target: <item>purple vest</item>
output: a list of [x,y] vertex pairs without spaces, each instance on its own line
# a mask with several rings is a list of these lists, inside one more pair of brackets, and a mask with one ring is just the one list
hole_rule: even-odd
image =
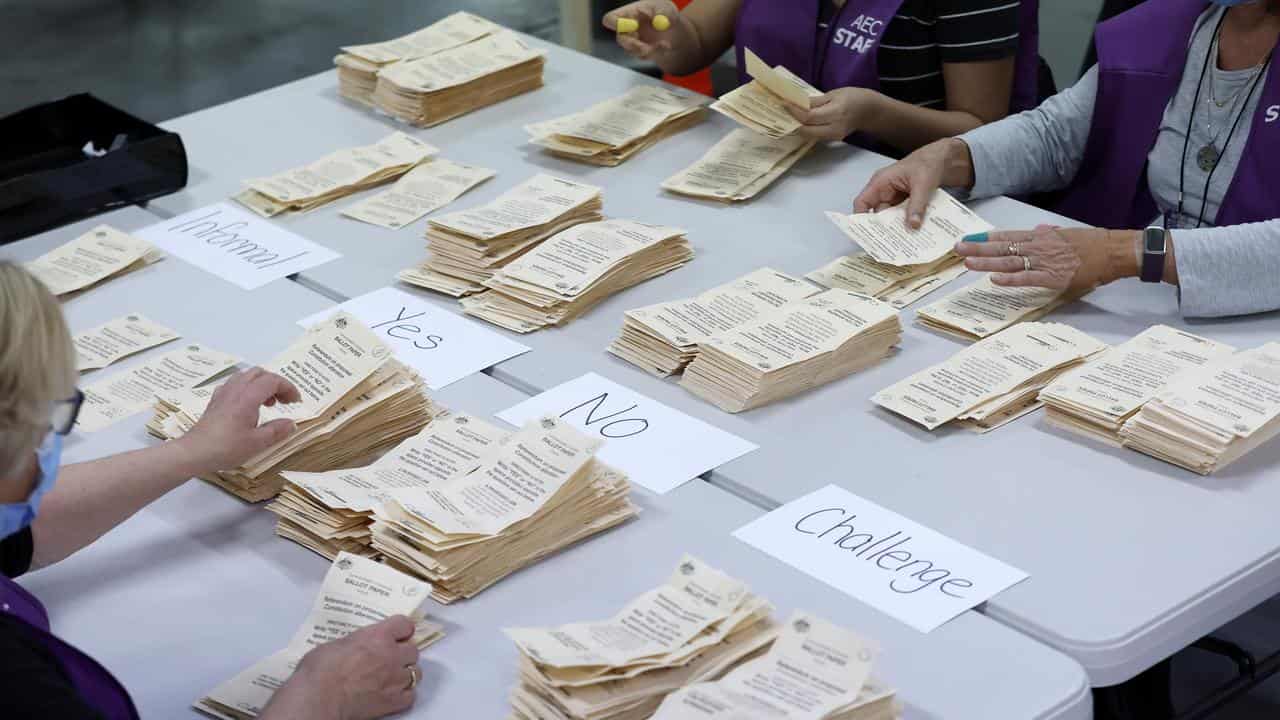
[[[771,66],[782,65],[821,90],[827,91],[842,87],[861,87],[879,90],[878,45],[885,29],[905,0],[848,0],[833,16],[825,32],[818,29],[819,0],[743,0],[736,22],[735,39],[740,81],[746,83],[749,79],[745,72],[744,48],[749,48]],[[1014,112],[1038,105],[1038,0],[1022,0],[1020,7],[1020,37],[1011,107]]]
[[[1095,226],[1116,229],[1134,229],[1146,226],[1159,212],[1148,188],[1147,157],[1156,140],[1164,112],[1177,90],[1186,67],[1198,73],[1203,58],[1188,58],[1190,36],[1199,17],[1209,7],[1205,0],[1162,0],[1143,4],[1100,25],[1095,33],[1099,60],[1099,84],[1090,133],[1079,173],[1052,210]],[[1280,194],[1266,184],[1280,180],[1280,175],[1270,166],[1280,155],[1280,69],[1273,62],[1247,140],[1237,136],[1231,143],[1247,142],[1241,161],[1213,224],[1230,225],[1280,218]],[[1214,183],[1228,181],[1215,174]],[[1198,214],[1199,207],[1186,209]]]
[[94,660],[50,634],[47,614],[42,604],[22,587],[8,578],[0,577],[0,609],[27,623],[35,634],[43,640],[47,648],[59,662],[73,685],[87,704],[109,720],[136,720],[139,716],[126,690],[110,673]]

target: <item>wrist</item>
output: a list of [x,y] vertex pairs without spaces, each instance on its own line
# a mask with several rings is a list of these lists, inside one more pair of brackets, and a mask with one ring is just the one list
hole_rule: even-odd
[[189,433],[163,444],[157,450],[166,453],[166,466],[173,468],[174,474],[187,478],[203,475],[222,469],[217,460],[208,453],[203,451],[199,439],[193,438]]
[[1143,231],[1121,230],[1105,230],[1104,235],[1104,242],[1111,276],[1105,282],[1109,282],[1123,278],[1138,277],[1141,272],[1143,249]]
[[971,190],[974,186],[976,181],[972,155],[969,146],[961,138],[945,138],[939,142],[942,146],[943,153],[942,184],[947,187],[953,187]]

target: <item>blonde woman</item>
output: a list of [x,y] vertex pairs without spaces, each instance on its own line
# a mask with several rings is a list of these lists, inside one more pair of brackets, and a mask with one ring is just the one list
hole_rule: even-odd
[[[82,401],[71,340],[57,301],[34,277],[12,262],[0,261],[0,659],[0,718],[123,720],[139,716],[126,690],[102,666],[52,634],[43,605],[10,578],[61,561],[193,476],[238,465],[295,430],[287,419],[258,425],[260,406],[300,400],[297,389],[281,377],[258,367],[238,374],[217,390],[206,414],[186,437],[163,445],[78,464],[60,466],[62,438],[70,432]],[[312,651],[260,716],[265,719],[304,718],[359,720],[400,712],[413,704],[419,654],[411,640],[414,624],[406,617],[395,617]]]

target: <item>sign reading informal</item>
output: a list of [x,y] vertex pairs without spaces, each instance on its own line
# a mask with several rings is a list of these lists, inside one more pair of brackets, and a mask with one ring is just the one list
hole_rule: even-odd
[[925,633],[1027,578],[1027,574],[834,485],[829,485],[778,508],[734,532],[735,537]]
[[665,493],[702,474],[757,448],[754,444],[648,398],[595,373],[589,373],[526,400],[498,414],[499,419],[520,427],[528,420],[549,415],[563,418],[590,436],[602,438],[605,442],[597,456],[600,460],[625,472],[631,481],[656,493]]
[[250,291],[273,280],[303,271],[340,257],[339,253],[314,243],[271,222],[224,202],[220,202],[147,227],[133,234],[177,257]]
[[422,298],[394,287],[386,287],[358,297],[299,321],[299,326],[308,327],[328,318],[338,311],[344,311],[361,320],[395,351],[398,359],[419,372],[430,389],[437,390],[470,375],[526,352],[529,348],[483,326],[439,307]]

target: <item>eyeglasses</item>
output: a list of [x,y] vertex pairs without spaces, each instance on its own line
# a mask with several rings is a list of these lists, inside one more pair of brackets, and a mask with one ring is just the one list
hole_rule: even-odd
[[58,401],[54,403],[50,421],[51,432],[64,436],[69,435],[76,421],[85,398],[83,392],[77,389],[72,397]]

